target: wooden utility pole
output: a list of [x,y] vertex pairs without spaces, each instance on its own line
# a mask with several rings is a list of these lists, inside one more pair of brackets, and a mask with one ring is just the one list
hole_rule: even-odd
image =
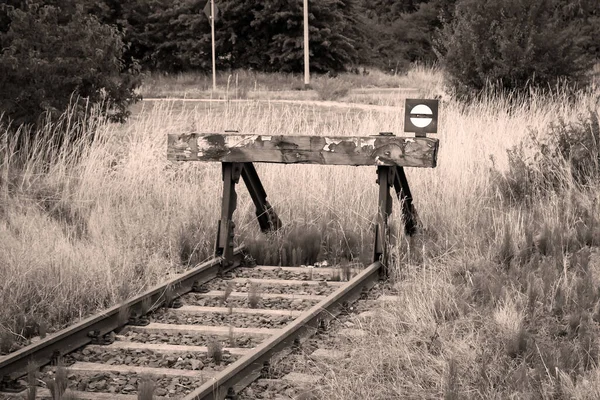
[[304,83],[307,87],[310,83],[310,77],[309,56],[309,29],[308,22],[309,24],[308,13],[308,0],[303,0],[304,25]]
[[211,24],[211,31],[212,53],[212,63],[213,83],[213,91],[216,91],[216,66],[215,43],[215,7],[214,0],[211,0],[211,16],[210,20]]

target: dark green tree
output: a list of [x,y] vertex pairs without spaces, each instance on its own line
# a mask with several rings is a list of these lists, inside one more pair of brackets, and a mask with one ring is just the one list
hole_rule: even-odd
[[[218,68],[248,68],[265,71],[301,71],[303,67],[303,27],[302,0],[249,0],[241,2],[237,0],[220,0],[215,3],[220,11],[215,25]],[[211,54],[209,21],[202,11],[207,0],[154,0],[150,1],[132,0],[128,4],[122,6],[126,40],[130,43],[129,54],[140,61],[146,68],[165,71],[210,70]],[[318,72],[340,71],[359,60],[358,48],[364,31],[360,26],[361,22],[355,6],[356,0],[322,0],[309,2],[310,26],[311,69]]]
[[376,0],[374,5],[370,2],[363,1],[361,14],[369,16],[365,23],[368,28],[367,42],[370,48],[374,50],[371,54],[371,63],[381,68],[395,72],[401,71],[407,68],[411,62],[432,63],[437,62],[436,43],[440,31],[443,26],[451,21],[456,0],[426,0],[400,1]]
[[458,98],[469,99],[491,86],[497,90],[516,92],[526,94],[531,87],[545,89],[554,88],[560,81],[575,87],[585,84],[593,58],[585,46],[590,43],[585,37],[586,22],[583,18],[567,15],[569,3],[562,0],[461,0],[457,3],[454,22],[446,28],[443,43],[443,57],[451,88]]
[[[303,67],[303,12],[301,0],[268,0],[258,1],[252,0],[241,2],[233,0],[219,2],[219,7],[222,11],[221,20],[217,21],[218,46],[219,54],[233,68],[250,68],[267,71],[301,72]],[[309,2],[309,28],[311,61],[311,69],[318,72],[341,71],[359,59],[357,49],[362,33],[355,0],[322,0]]]
[[64,9],[54,6],[27,5],[24,9],[15,8],[6,13],[10,21],[7,31],[0,33],[0,110],[17,124],[38,122],[40,117],[48,115],[52,117],[61,114],[75,98],[86,100],[78,103],[82,114],[85,101],[89,104],[105,103],[108,107],[107,112],[112,119],[122,121],[128,114],[128,106],[137,99],[133,91],[139,81],[134,71],[123,71],[122,55],[123,44],[117,30],[99,22],[96,18],[85,13],[83,7],[72,4],[67,14]]

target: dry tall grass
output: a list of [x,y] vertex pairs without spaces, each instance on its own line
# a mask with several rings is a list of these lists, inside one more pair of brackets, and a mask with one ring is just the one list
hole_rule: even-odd
[[[301,93],[305,88],[302,74],[280,73],[264,73],[253,71],[236,70],[232,71],[218,71],[216,76],[217,90],[212,91],[212,75],[193,73],[167,74],[148,74],[139,90],[140,95],[149,98],[197,98],[230,99],[261,98],[274,96],[268,91],[292,91],[296,93],[285,97],[294,99],[303,98],[307,95]],[[387,88],[432,86],[438,83],[442,76],[436,68],[435,74],[431,73],[433,69],[421,66],[416,66],[404,74],[390,75],[377,69],[365,68],[357,73],[340,73],[332,82],[339,82],[337,86],[342,85],[354,88]],[[311,78],[311,85],[329,85],[331,80],[328,76],[324,76],[313,74]]]
[[[447,398],[550,398],[560,392],[576,398],[597,398],[600,374],[596,366],[598,345],[589,332],[599,333],[594,309],[576,307],[584,294],[598,289],[600,266],[593,249],[590,262],[577,261],[584,273],[568,267],[574,256],[566,251],[543,255],[544,240],[561,249],[586,210],[593,215],[600,200],[600,187],[582,187],[570,182],[563,192],[538,199],[535,207],[515,206],[503,200],[489,169],[507,169],[506,149],[524,139],[532,129],[543,132],[552,121],[577,119],[576,110],[600,110],[594,91],[574,99],[535,97],[516,106],[503,98],[489,98],[468,107],[445,101],[441,106],[439,165],[433,170],[409,169],[407,174],[426,233],[409,246],[404,238],[398,238],[397,287],[402,304],[381,308],[379,318],[363,325],[371,332],[370,340],[355,344],[349,368],[324,370],[332,389],[323,395],[335,399]],[[164,278],[166,274],[209,257],[219,208],[221,178],[219,165],[194,163],[173,164],[166,161],[166,133],[236,129],[243,133],[345,135],[371,135],[385,130],[401,134],[403,115],[394,111],[323,110],[319,107],[249,102],[185,109],[176,102],[145,107],[129,124],[122,126],[91,122],[84,129],[97,135],[92,146],[82,142],[57,152],[47,148],[43,140],[32,145],[35,151],[22,164],[12,152],[8,140],[3,141],[0,234],[0,324],[6,336],[30,336],[29,327],[44,321],[54,329],[110,305]],[[342,247],[351,239],[362,250],[370,249],[377,193],[373,168],[260,165],[258,170],[272,204],[288,227],[301,226],[325,236],[323,229],[336,231]],[[255,243],[258,229],[249,198],[240,184],[240,200],[235,219],[245,241]],[[537,247],[528,260],[517,258],[531,240]],[[433,88],[440,82],[439,70],[430,76]],[[577,358],[563,360],[561,354],[578,353]],[[552,314],[555,307],[564,308],[560,316]],[[44,131],[50,136],[55,127],[48,125]],[[581,276],[594,283],[589,290]]]

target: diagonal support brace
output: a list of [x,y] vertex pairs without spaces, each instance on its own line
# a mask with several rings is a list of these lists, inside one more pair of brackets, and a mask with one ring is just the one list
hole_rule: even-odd
[[404,169],[401,165],[394,168],[394,174],[393,185],[398,199],[401,203],[404,222],[405,234],[411,236],[416,233],[419,225],[419,221],[417,212],[413,204],[413,199]]
[[261,231],[264,233],[278,230],[282,225],[282,223],[278,216],[266,198],[267,196],[254,165],[250,162],[246,162],[242,171],[242,177],[256,208],[256,215]]

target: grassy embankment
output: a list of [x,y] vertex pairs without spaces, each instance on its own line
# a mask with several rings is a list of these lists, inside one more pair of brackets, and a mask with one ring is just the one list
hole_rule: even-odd
[[[277,73],[267,74],[243,70],[217,74],[217,91],[212,91],[212,77],[190,73],[172,75],[148,74],[138,92],[145,98],[230,99],[228,100],[254,99],[319,100],[339,100],[348,102],[386,105],[397,97],[397,93],[386,92],[386,89],[411,88],[418,88],[421,95],[439,94],[442,79],[442,75],[439,70],[421,66],[416,66],[403,75],[389,75],[375,69],[369,69],[365,74],[343,73],[333,78],[325,76],[312,76],[310,87],[315,90],[305,90],[302,75]],[[384,89],[377,92],[378,96],[373,96],[373,89]]]
[[[341,369],[333,365],[323,374],[331,388],[323,398],[350,399],[380,398],[549,398],[556,396],[597,399],[600,380],[598,357],[600,267],[598,257],[600,197],[597,183],[579,185],[570,174],[565,160],[552,158],[556,189],[529,192],[529,200],[510,199],[515,189],[529,187],[517,171],[511,185],[494,170],[509,171],[506,149],[522,141],[532,129],[543,136],[557,119],[578,120],[575,110],[600,112],[594,93],[583,93],[572,103],[560,96],[539,97],[512,107],[503,99],[489,98],[465,108],[451,101],[442,106],[440,166],[433,170],[410,169],[407,173],[425,232],[405,255],[406,241],[399,237],[398,255],[403,260],[395,268],[401,303],[380,308],[378,320],[362,323],[370,337],[345,349],[352,352],[349,367]],[[0,321],[4,351],[10,350],[15,337],[31,335],[38,325],[57,328],[123,299],[210,255],[219,205],[220,166],[194,163],[179,166],[165,161],[165,133],[235,129],[245,133],[375,134],[380,131],[403,132],[401,111],[323,110],[317,106],[258,103],[231,103],[194,107],[177,104],[147,106],[127,126],[90,125],[101,140],[56,153],[39,143],[23,168],[3,150],[0,232]],[[247,243],[270,249],[270,263],[282,260],[282,248],[303,250],[302,257],[354,255],[360,250],[369,254],[376,195],[373,169],[262,165],[258,168],[271,202],[287,225],[283,238],[266,245],[256,232],[251,203],[243,190],[235,220]],[[284,257],[291,263],[291,250]],[[439,82],[437,73],[429,80]]]

